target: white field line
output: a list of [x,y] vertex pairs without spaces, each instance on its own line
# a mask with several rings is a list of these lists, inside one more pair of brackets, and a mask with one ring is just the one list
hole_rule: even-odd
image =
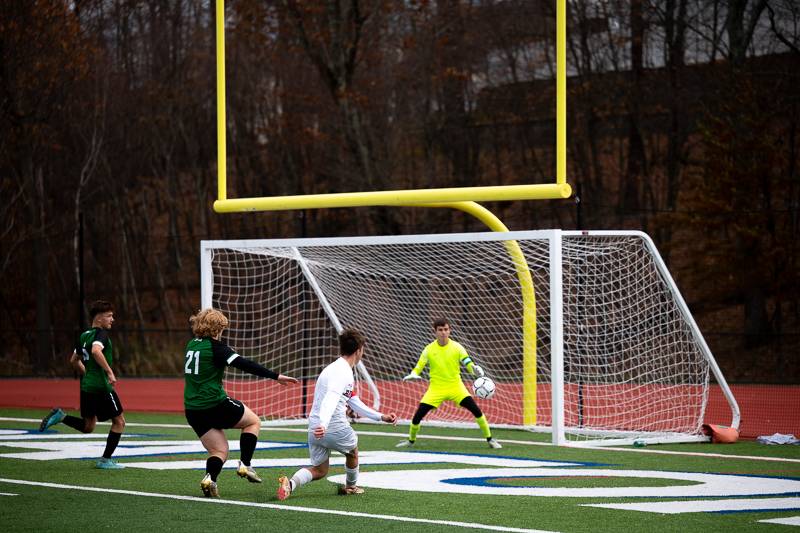
[[800,509],[800,498],[796,497],[786,498],[757,498],[714,500],[668,501],[633,503],[589,504],[581,504],[581,506],[588,507],[629,510],[662,514],[671,514],[725,512],[771,512],[794,511]]
[[[769,462],[777,462],[800,463],[800,459],[738,455],[700,452],[685,452],[662,450],[647,448],[600,447],[596,450],[607,450],[624,452],[667,455],[706,457],[740,460],[749,460]],[[417,438],[419,439],[476,442],[485,442],[484,438],[475,438],[451,436],[425,435]],[[126,422],[126,426],[137,427],[170,428],[190,429],[187,424],[170,424],[138,423]],[[396,437],[403,438],[405,433],[356,430],[359,435]],[[552,446],[552,443],[521,440],[498,439],[503,443],[533,446]],[[42,421],[37,419],[0,417],[0,421],[9,421],[34,423],[38,425]],[[306,428],[295,428],[281,427],[279,431],[306,433]],[[110,422],[101,422],[97,425],[110,425]],[[270,429],[270,425],[265,426],[261,426]]]
[[792,526],[800,526],[800,516],[793,516],[795,517],[781,518],[760,520],[759,523],[764,523],[785,525]]
[[349,517],[357,517],[402,522],[441,525],[473,529],[521,533],[557,533],[552,531],[533,529],[517,528],[483,524],[419,518],[328,509],[241,501],[157,493],[153,493],[97,487],[80,486],[4,478],[0,478],[0,483],[16,484],[69,490],[121,494],[133,496],[147,497],[215,504],[262,508],[276,510],[337,515]]
[[[126,426],[158,427],[165,428],[174,428],[189,429],[188,424],[160,424],[138,423],[126,422]],[[19,422],[34,423],[38,425],[41,423],[41,419],[18,418],[10,417],[0,417],[0,421]],[[110,422],[106,421],[107,422],[98,422],[97,425],[101,425],[110,426]]]

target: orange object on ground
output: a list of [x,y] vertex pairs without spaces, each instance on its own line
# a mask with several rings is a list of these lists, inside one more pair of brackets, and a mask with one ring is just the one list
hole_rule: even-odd
[[733,443],[737,441],[739,437],[739,431],[734,428],[713,424],[704,424],[702,427],[705,434],[712,436],[712,443]]

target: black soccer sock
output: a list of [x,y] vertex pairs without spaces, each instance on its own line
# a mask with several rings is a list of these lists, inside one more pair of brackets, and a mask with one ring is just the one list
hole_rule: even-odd
[[67,415],[62,421],[62,423],[80,432],[85,432],[85,423],[84,419],[69,415]]
[[206,471],[211,477],[212,481],[216,482],[218,476],[222,469],[224,463],[222,459],[216,456],[210,456],[207,460],[206,467]]
[[107,438],[106,447],[102,457],[110,459],[116,448],[120,440],[122,434],[114,431],[110,431]]
[[257,435],[250,433],[242,432],[240,438],[240,459],[243,464],[249,466],[251,462],[257,443]]

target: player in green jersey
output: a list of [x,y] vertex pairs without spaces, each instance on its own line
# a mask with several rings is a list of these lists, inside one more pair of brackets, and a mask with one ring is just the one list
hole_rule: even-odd
[[67,415],[61,408],[55,408],[44,417],[40,425],[40,432],[56,424],[62,423],[83,433],[92,433],[98,421],[112,420],[103,456],[96,462],[96,468],[107,469],[120,469],[125,467],[111,458],[118,445],[125,426],[123,408],[114,387],[117,380],[111,366],[113,359],[112,343],[108,335],[114,321],[112,304],[99,299],[91,304],[92,327],[81,334],[77,346],[70,357],[70,364],[81,375],[80,394],[80,406],[81,418]]
[[436,339],[423,349],[417,364],[411,372],[402,379],[406,381],[419,379],[426,365],[430,365],[430,383],[412,419],[408,439],[398,443],[396,447],[406,447],[414,445],[423,418],[432,410],[437,408],[445,401],[450,401],[469,410],[473,415],[490,448],[498,449],[502,447],[500,443],[492,437],[487,419],[463,383],[460,376],[460,365],[463,364],[471,374],[481,378],[484,374],[483,369],[474,363],[462,345],[449,338],[451,331],[449,322],[445,319],[438,319],[434,321],[433,327]]
[[185,417],[209,454],[206,464],[206,473],[200,484],[203,494],[207,497],[218,497],[217,478],[227,458],[229,449],[228,442],[223,430],[232,428],[241,429],[240,444],[240,458],[237,475],[255,483],[262,483],[261,479],[250,464],[255,449],[260,428],[260,418],[243,403],[228,396],[221,384],[227,365],[259,377],[275,379],[282,385],[299,382],[295,378],[277,373],[241,356],[220,340],[224,330],[228,325],[228,320],[222,312],[209,308],[200,311],[191,317],[190,321],[194,337],[186,344],[184,372],[185,380],[184,397]]

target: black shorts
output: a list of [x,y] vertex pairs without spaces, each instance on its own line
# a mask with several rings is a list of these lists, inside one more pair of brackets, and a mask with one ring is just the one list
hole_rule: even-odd
[[113,390],[110,392],[92,392],[80,391],[80,407],[81,417],[85,419],[96,417],[98,421],[105,421],[123,414],[123,407],[116,392]]
[[199,438],[202,437],[205,433],[211,429],[229,429],[234,427],[242,418],[244,414],[244,404],[237,400],[231,398],[227,398],[212,408],[200,410],[194,410],[186,409],[185,414],[187,421]]

